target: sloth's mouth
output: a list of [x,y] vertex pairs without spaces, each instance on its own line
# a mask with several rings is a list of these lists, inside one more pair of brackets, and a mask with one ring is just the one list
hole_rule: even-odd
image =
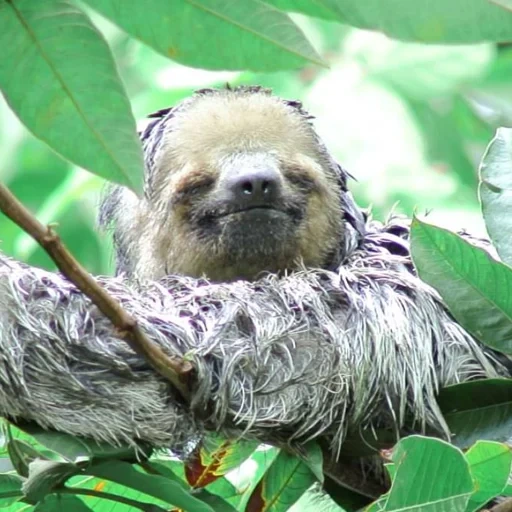
[[252,205],[250,206],[233,208],[228,211],[223,212],[216,216],[219,218],[226,217],[231,215],[248,213],[250,214],[253,213],[256,215],[261,214],[269,214],[274,213],[287,215],[289,213],[284,210],[273,205]]

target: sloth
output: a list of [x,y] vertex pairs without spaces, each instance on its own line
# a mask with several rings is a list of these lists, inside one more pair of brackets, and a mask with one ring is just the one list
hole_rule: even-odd
[[213,281],[254,280],[266,273],[280,274],[302,268],[337,269],[346,253],[344,245],[354,243],[354,237],[346,238],[347,223],[359,237],[364,233],[364,215],[354,204],[346,185],[348,174],[335,162],[314,130],[311,117],[298,101],[282,100],[261,87],[239,87],[201,90],[175,107],[162,110],[150,116],[152,120],[141,134],[145,157],[145,195],[140,199],[128,189],[118,186],[110,189],[103,201],[100,216],[100,225],[113,225],[118,274],[135,276],[140,279],[158,279],[171,274],[208,278]]

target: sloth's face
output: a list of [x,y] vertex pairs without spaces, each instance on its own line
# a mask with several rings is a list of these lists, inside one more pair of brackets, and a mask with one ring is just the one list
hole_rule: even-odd
[[169,169],[160,185],[160,202],[167,211],[165,225],[160,225],[158,236],[167,238],[167,243],[160,244],[158,258],[165,259],[165,272],[186,274],[195,277],[205,276],[216,281],[228,281],[240,278],[253,280],[263,272],[280,272],[302,267],[324,267],[339,243],[341,228],[339,194],[335,180],[325,169],[318,156],[317,143],[307,123],[274,97],[264,97],[260,103],[241,98],[217,104],[213,101],[189,110],[177,123],[177,129],[169,135],[167,150],[160,160],[160,167]]

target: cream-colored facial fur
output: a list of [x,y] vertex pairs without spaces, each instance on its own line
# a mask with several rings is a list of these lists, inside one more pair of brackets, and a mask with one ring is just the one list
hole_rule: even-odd
[[[118,217],[117,221],[125,235],[128,256],[132,263],[134,273],[141,278],[157,278],[173,273],[223,280],[255,277],[262,271],[276,272],[306,266],[323,266],[328,256],[340,242],[342,226],[338,182],[306,116],[278,98],[262,93],[244,93],[226,90],[212,94],[200,95],[193,98],[171,118],[153,159],[151,187],[146,198],[139,201],[125,192],[125,214]],[[255,157],[277,167],[282,174],[285,192],[289,198],[299,198],[300,188],[296,183],[302,179],[313,183],[312,189],[305,199],[304,217],[293,233],[286,233],[287,241],[262,250],[260,259],[254,263],[234,262],[220,236],[198,239],[187,224],[199,203],[187,202],[181,203],[175,199],[191,185],[218,181],[224,168],[235,158]]]

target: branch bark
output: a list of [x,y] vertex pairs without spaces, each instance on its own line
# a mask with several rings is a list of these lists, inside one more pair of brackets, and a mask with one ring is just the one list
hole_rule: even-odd
[[85,270],[64,245],[51,226],[44,226],[28,211],[4,185],[0,183],[0,210],[20,227],[34,238],[48,254],[66,278],[88,297],[91,301],[112,323],[116,327],[119,338],[125,340],[134,351],[146,359],[156,371],[170,382],[185,400],[190,400],[190,387],[193,381],[193,368],[191,363],[177,357],[167,355],[159,346],[152,343],[139,326],[136,319],[125,311],[118,301],[102,288],[94,278]]

